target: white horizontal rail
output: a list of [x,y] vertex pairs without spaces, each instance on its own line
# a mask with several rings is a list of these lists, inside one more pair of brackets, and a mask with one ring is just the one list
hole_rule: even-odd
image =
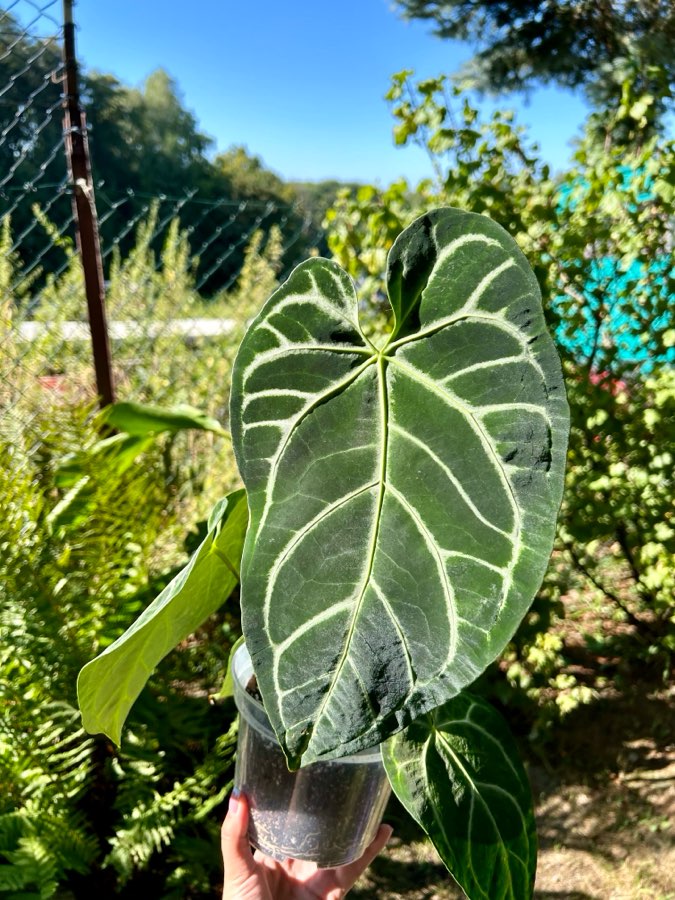
[[[140,323],[133,320],[125,320],[109,321],[108,326],[110,341],[122,341],[135,338],[156,338],[167,335],[191,337],[216,337],[229,334],[234,330],[236,323],[234,319],[214,318],[187,318],[145,323]],[[31,343],[45,336],[56,337],[67,343],[91,340],[88,322],[72,321],[73,320],[51,323],[31,321],[23,321],[18,326],[19,337]]]

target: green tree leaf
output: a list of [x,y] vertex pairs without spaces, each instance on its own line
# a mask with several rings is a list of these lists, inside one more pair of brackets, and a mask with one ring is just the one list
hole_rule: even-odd
[[431,713],[414,722],[384,745],[382,751],[386,770],[396,796],[427,833],[448,869],[471,900],[527,900],[532,897],[536,867],[536,831],[530,787],[514,741],[505,722],[491,706],[481,699],[462,693]]
[[55,484],[61,488],[70,488],[77,484],[90,472],[92,465],[104,466],[119,475],[128,470],[143,451],[153,444],[154,434],[149,433],[144,436],[121,432],[98,441],[87,449],[68,454],[58,465],[55,472]]
[[163,432],[176,432],[186,429],[194,429],[211,431],[223,435],[227,434],[219,422],[198,409],[188,405],[177,405],[173,407],[161,407],[131,402],[118,402],[104,409],[100,414],[103,422],[113,428],[133,436],[140,437]]
[[235,652],[245,641],[243,634],[235,641],[230,650],[225,678],[220,690],[216,696],[216,699],[224,699],[234,696],[235,688],[234,677],[232,667]]
[[460,70],[459,75],[465,86],[492,92],[512,92],[540,83],[555,83],[566,88],[582,88],[595,106],[612,106],[620,99],[626,78],[632,75],[645,99],[630,114],[640,120],[649,105],[655,104],[661,117],[668,109],[675,78],[675,67],[670,49],[675,38],[675,10],[672,3],[641,2],[603,6],[589,0],[571,3],[566,0],[479,0],[394,0],[404,18],[428,20],[439,37],[469,41],[474,47],[474,56]]
[[545,327],[537,283],[517,244],[492,220],[452,208],[428,213],[400,235],[389,254],[389,272],[395,283],[396,331],[379,351],[360,332],[354,283],[335,263],[316,258],[303,263],[270,299],[247,332],[235,361],[230,417],[235,454],[248,492],[251,520],[242,562],[242,611],[244,632],[269,716],[292,766],[346,754],[376,743],[468,686],[505,647],[539,587],[550,553],[562,487],[568,416],[559,360]]
[[122,636],[82,669],[78,679],[78,699],[84,727],[90,733],[106,733],[115,743],[120,744],[123,724],[130,709],[155,667],[166,654],[191,633],[224,602],[238,582],[239,565],[248,519],[246,496],[242,489],[229,494],[226,503],[219,504],[219,518],[210,520],[211,529],[185,568],[178,574]]

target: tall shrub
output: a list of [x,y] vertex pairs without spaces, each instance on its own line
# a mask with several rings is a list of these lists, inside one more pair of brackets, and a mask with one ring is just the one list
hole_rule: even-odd
[[355,195],[343,193],[327,216],[328,243],[335,258],[376,297],[383,287],[374,282],[376,248],[389,246],[398,228],[426,205],[445,203],[487,214],[508,229],[526,253],[538,276],[547,314],[563,355],[573,420],[566,487],[555,554],[540,599],[518,639],[520,649],[510,667],[512,680],[539,694],[541,686],[553,687],[563,711],[591,695],[572,678],[558,678],[564,652],[562,639],[543,636],[552,614],[560,614],[559,598],[574,583],[593,593],[628,626],[629,639],[622,653],[657,659],[668,668],[675,645],[675,603],[672,587],[675,568],[675,521],[672,508],[675,401],[672,366],[675,359],[675,270],[672,263],[672,202],[675,195],[675,144],[644,124],[645,139],[636,141],[647,106],[627,81],[619,108],[590,116],[568,171],[554,177],[510,112],[500,111],[484,118],[466,95],[442,77],[415,83],[410,72],[396,74],[388,95],[396,123],[393,136],[398,144],[416,143],[428,152],[432,177],[413,188],[401,182],[384,189],[364,187]]

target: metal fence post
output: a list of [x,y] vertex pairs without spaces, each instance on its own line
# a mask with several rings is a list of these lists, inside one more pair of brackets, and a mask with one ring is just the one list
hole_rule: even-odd
[[73,200],[77,231],[77,241],[83,270],[97,389],[102,407],[114,403],[114,386],[111,361],[111,353],[105,313],[105,289],[93,183],[89,158],[85,115],[80,105],[78,82],[78,68],[75,50],[75,34],[73,16],[73,0],[63,0],[64,41],[63,48],[65,73],[64,120],[64,134],[73,190]]

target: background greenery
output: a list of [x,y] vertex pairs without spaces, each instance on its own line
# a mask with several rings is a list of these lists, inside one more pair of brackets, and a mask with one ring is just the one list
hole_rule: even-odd
[[[492,88],[512,87],[509,73],[578,84],[594,103],[569,171],[552,174],[510,112],[484,117],[474,95],[448,76],[420,82],[409,72],[395,75],[389,92],[396,143],[418,142],[429,155],[430,179],[416,186],[401,182],[386,186],[285,183],[240,147],[211,159],[208,144],[166,73],[158,71],[137,91],[102,73],[85,73],[93,167],[97,179],[110,320],[136,323],[124,339],[112,341],[119,396],[164,405],[188,402],[226,424],[231,363],[247,321],[296,261],[314,251],[332,255],[356,278],[370,329],[382,329],[388,321],[381,280],[388,248],[401,229],[421,210],[447,203],[486,213],[508,228],[536,268],[550,324],[563,357],[573,425],[557,548],[533,610],[482,688],[506,709],[521,736],[538,755],[554,754],[560,722],[644,677],[663,683],[671,679],[675,644],[675,514],[673,508],[673,448],[675,444],[675,274],[672,255],[675,148],[665,126],[674,74],[662,40],[673,24],[669,5],[652,4],[660,23],[652,41],[640,23],[613,18],[605,53],[583,66],[541,69],[543,58],[508,68],[527,42],[513,31],[477,60]],[[68,193],[58,189],[6,205],[0,233],[0,757],[0,897],[59,897],[216,896],[220,874],[217,830],[232,772],[233,708],[214,700],[229,648],[239,629],[236,596],[197,634],[163,662],[132,713],[121,750],[81,732],[75,705],[75,677],[81,665],[118,636],[188,557],[211,505],[238,481],[228,442],[214,433],[192,430],[156,435],[137,454],[101,449],[87,342],[63,339],[65,323],[85,320],[80,266],[70,237]],[[58,91],[48,77],[59,65],[57,44],[39,46],[10,18],[3,23],[0,84],[9,86],[0,109],[0,169],[30,183],[61,142]],[[12,77],[21,67],[43,101],[13,118],[26,96]],[[187,319],[228,321],[220,333],[194,327],[178,333],[168,324]],[[413,16],[468,4],[402,3]],[[547,37],[577,60],[555,28]],[[29,340],[20,328],[25,322],[43,327]],[[599,22],[591,16],[586,23],[588,41]]]

